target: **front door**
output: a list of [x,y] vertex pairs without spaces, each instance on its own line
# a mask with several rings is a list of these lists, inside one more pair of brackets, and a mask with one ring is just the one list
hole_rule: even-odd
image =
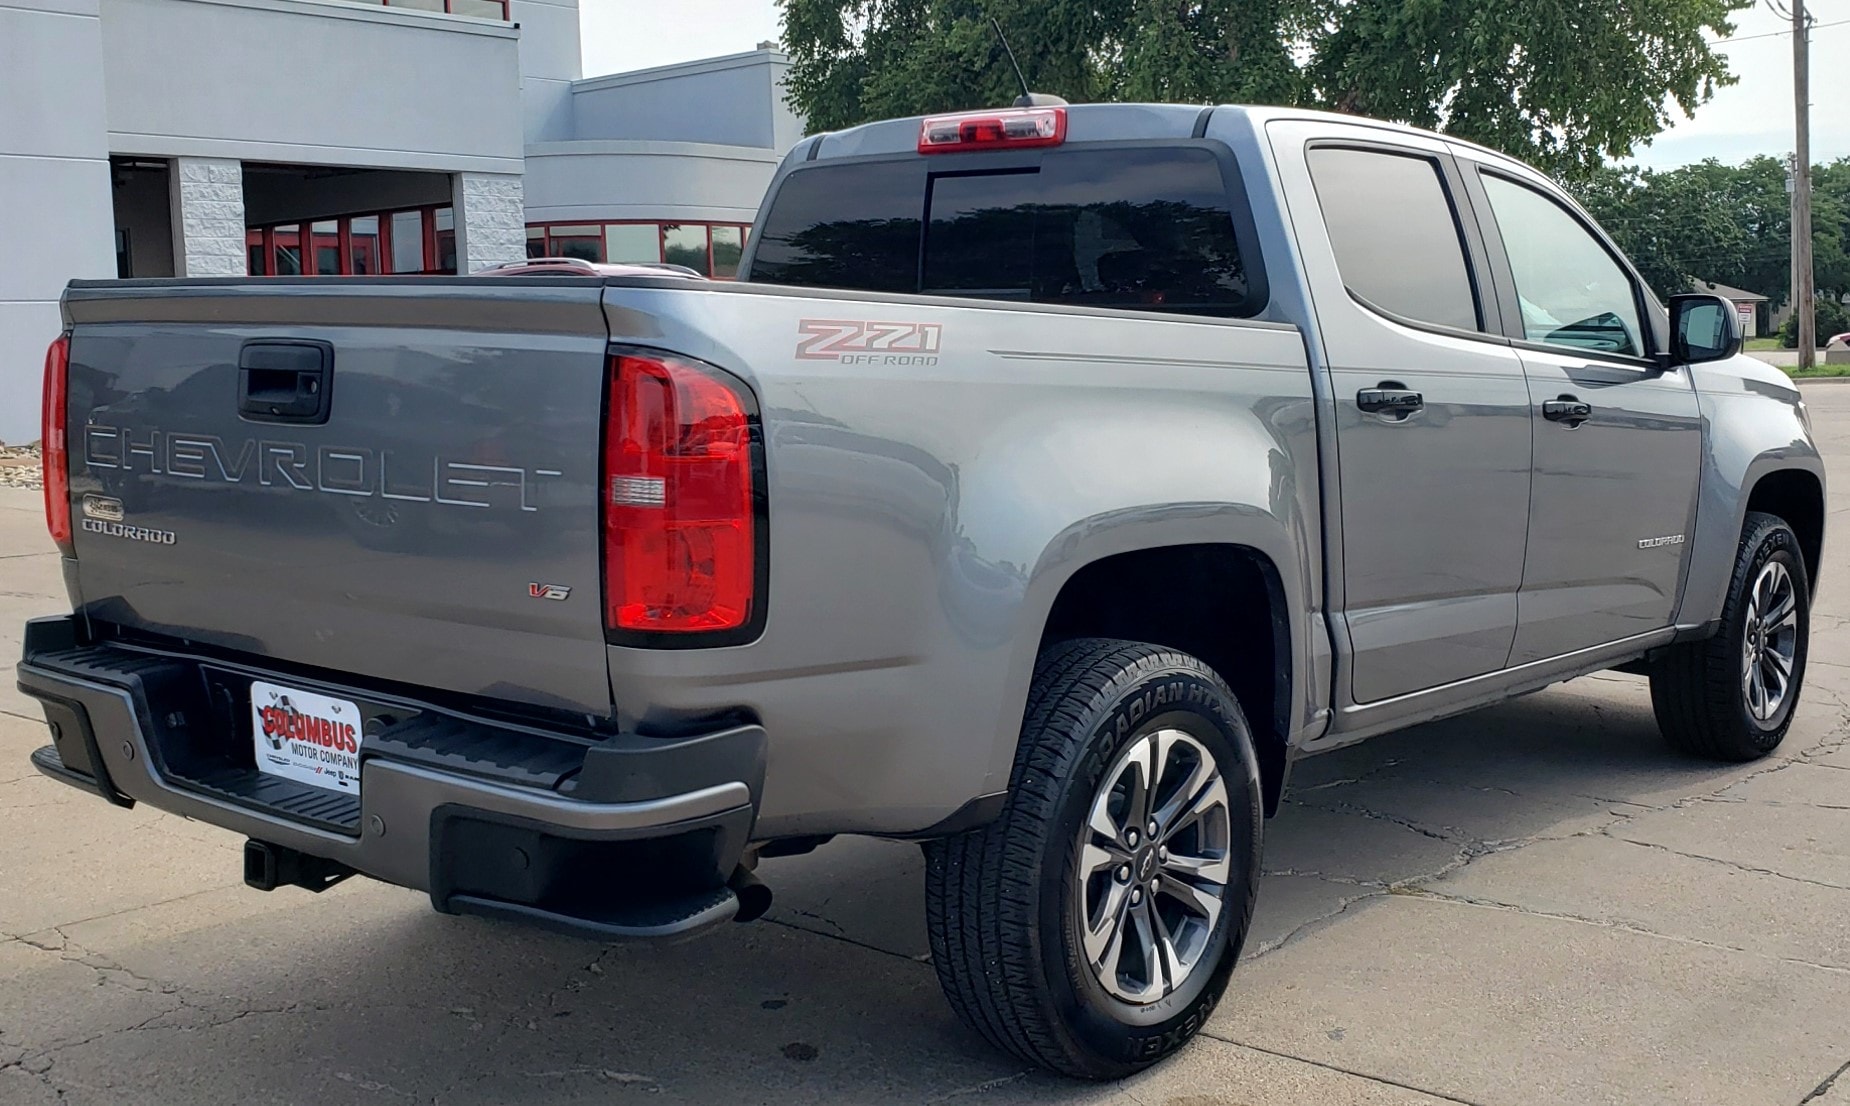
[[1335,409],[1340,520],[1341,620],[1351,644],[1346,685],[1352,704],[1370,703],[1501,670],[1515,634],[1530,486],[1530,399],[1519,359],[1500,330],[1498,305],[1482,271],[1482,246],[1452,161],[1441,142],[1369,129],[1279,123],[1269,133],[1283,173],[1303,176],[1310,187],[1286,187],[1289,197],[1314,193],[1319,210],[1291,212],[1308,281],[1320,292],[1315,307]]
[[1500,244],[1520,313],[1516,336],[1533,406],[1534,471],[1526,554],[1512,664],[1546,659],[1662,628],[1673,620],[1693,522],[1703,450],[1698,402],[1687,370],[1666,370],[1651,359],[1658,341],[1644,289],[1593,229],[1538,182],[1472,165],[1491,216],[1483,226],[1495,254]]

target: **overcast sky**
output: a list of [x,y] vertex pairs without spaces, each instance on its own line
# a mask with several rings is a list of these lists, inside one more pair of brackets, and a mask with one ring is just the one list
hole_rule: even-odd
[[[1732,163],[1762,152],[1782,157],[1793,144],[1790,38],[1779,33],[1790,25],[1768,9],[1768,0],[1759,0],[1759,7],[1736,15],[1737,36],[1723,48],[1740,80],[1639,152],[1638,161],[1651,167],[1669,167],[1713,156]],[[775,0],[580,0],[585,75],[596,75],[749,50],[781,33]],[[1809,0],[1815,21],[1812,58],[1813,146],[1815,161],[1850,156],[1850,65],[1840,60],[1850,54],[1850,0]]]

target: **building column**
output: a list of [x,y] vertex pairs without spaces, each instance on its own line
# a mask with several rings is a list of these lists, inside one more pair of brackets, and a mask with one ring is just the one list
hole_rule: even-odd
[[526,237],[522,177],[518,174],[466,173],[453,176],[453,202],[459,272],[470,273],[489,266],[524,260],[526,256]]
[[234,159],[198,157],[181,157],[174,159],[174,197],[177,274],[188,277],[241,276],[247,274],[246,232],[241,161]]

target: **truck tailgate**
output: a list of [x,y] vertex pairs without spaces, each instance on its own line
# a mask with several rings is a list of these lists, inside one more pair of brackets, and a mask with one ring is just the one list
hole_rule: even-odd
[[610,711],[599,582],[598,447],[607,333],[594,280],[414,280],[114,282],[68,292],[70,465],[80,612],[95,621],[297,664],[533,705],[600,714]]

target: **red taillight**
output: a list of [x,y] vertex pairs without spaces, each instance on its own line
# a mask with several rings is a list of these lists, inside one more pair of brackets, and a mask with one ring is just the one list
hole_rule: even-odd
[[736,630],[748,625],[754,612],[757,544],[753,481],[752,414],[744,387],[715,370],[670,357],[624,355],[613,358],[605,432],[604,459],[605,603],[607,628],[619,631],[690,633]]
[[53,341],[48,349],[44,365],[41,448],[45,510],[48,529],[53,540],[66,555],[73,551],[67,443],[67,416],[69,337],[67,333]]
[[922,121],[917,149],[921,153],[950,152],[999,147],[1021,148],[1058,145],[1064,141],[1067,125],[1066,108],[1048,107],[928,117]]

